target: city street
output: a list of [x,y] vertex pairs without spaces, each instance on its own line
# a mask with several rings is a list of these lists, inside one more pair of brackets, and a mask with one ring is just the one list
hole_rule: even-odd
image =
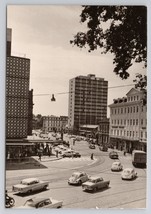
[[[111,166],[114,160],[110,159],[108,154],[110,150],[107,152],[103,152],[99,150],[98,146],[96,146],[96,149],[90,149],[88,142],[84,141],[76,141],[74,148],[76,152],[77,151],[81,154],[81,158],[64,158],[59,160],[51,161],[42,161],[42,163],[48,168],[44,169],[20,170],[14,170],[6,171],[6,189],[8,189],[8,195],[12,196],[15,200],[15,208],[23,205],[27,199],[37,196],[42,197],[51,197],[58,200],[63,200],[63,208],[106,208],[145,208],[146,198],[146,169],[136,168],[136,171],[138,175],[136,179],[129,181],[121,179],[121,172],[111,172]],[[76,171],[83,171],[90,175],[100,175],[105,180],[110,180],[110,184],[108,189],[99,190],[93,193],[87,192],[83,192],[81,186],[76,186],[68,185],[67,181],[71,174]],[[31,195],[20,195],[12,192],[12,185],[19,183],[23,178],[37,177],[42,180],[46,180],[50,182],[49,185],[49,189],[41,192],[36,192]],[[122,151],[118,151],[119,155],[119,159],[125,168],[132,167],[131,154],[124,156]],[[93,151],[94,156],[94,160],[90,160],[90,156]]]

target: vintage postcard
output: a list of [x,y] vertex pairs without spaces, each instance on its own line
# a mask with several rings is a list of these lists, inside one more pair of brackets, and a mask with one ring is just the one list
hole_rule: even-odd
[[5,207],[14,209],[57,208],[87,209],[122,208],[131,209],[146,208],[147,156],[147,7],[142,5],[123,5],[119,6],[87,5],[7,5],[7,25],[6,34],[7,38],[6,53],[6,148]]

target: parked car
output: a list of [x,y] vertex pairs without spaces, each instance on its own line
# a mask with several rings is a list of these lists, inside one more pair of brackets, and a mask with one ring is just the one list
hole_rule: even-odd
[[84,172],[74,172],[70,178],[68,180],[68,184],[75,184],[80,185],[88,180],[88,175]]
[[95,149],[95,145],[94,144],[90,144],[89,147],[91,149]]
[[118,159],[118,153],[116,151],[112,151],[109,153],[109,157],[112,159]]
[[111,171],[121,171],[123,168],[123,164],[122,166],[121,162],[117,161],[115,162],[113,162],[111,167]]
[[30,208],[28,209],[35,208],[61,208],[63,203],[63,201],[59,201],[51,198],[45,198],[47,197],[42,198],[36,197],[38,198],[32,198],[27,200],[23,206],[17,207],[20,208],[25,208],[23,209]]
[[62,156],[63,158],[68,157],[81,157],[80,153],[79,152],[71,151],[67,151],[63,153]]
[[97,176],[94,176],[90,177],[88,181],[82,184],[82,187],[83,191],[97,191],[98,189],[107,188],[109,187],[110,181],[108,180],[109,181],[104,181],[102,177]]
[[13,185],[12,189],[14,192],[25,193],[32,193],[34,191],[43,190],[47,189],[48,185],[49,187],[49,182],[47,181],[42,181],[37,178],[26,178],[28,179],[23,179],[20,183],[20,184]]
[[137,177],[137,172],[132,168],[125,168],[122,173],[121,176],[122,180],[125,180],[123,179],[127,180],[131,180]]

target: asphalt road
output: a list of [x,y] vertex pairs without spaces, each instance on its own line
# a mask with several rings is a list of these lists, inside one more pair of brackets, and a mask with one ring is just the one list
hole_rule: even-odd
[[[81,158],[66,158],[55,161],[46,161],[42,163],[48,168],[46,169],[22,170],[6,171],[6,187],[8,190],[8,194],[15,199],[15,208],[24,204],[27,199],[38,196],[43,197],[51,197],[59,200],[63,200],[63,208],[92,208],[96,209],[101,208],[146,208],[146,169],[135,168],[139,176],[134,180],[130,181],[122,180],[121,177],[121,172],[111,172],[111,166],[114,160],[111,160],[108,156],[108,152],[102,152],[96,146],[96,149],[89,149],[87,142],[82,141],[80,142],[76,142],[74,149],[82,154]],[[74,186],[68,185],[67,181],[68,179],[74,171],[85,171],[89,175],[99,175],[105,179],[103,180],[110,180],[110,185],[108,189],[104,189],[93,193],[83,192],[81,186]],[[20,180],[29,177],[37,177],[43,180],[47,180],[50,182],[48,190],[31,194],[33,195],[19,195],[11,191],[13,184],[17,184]],[[132,167],[131,159],[131,155],[123,156],[122,152],[119,151],[119,158],[125,168],[128,167]],[[94,153],[94,160],[89,159],[92,152]]]

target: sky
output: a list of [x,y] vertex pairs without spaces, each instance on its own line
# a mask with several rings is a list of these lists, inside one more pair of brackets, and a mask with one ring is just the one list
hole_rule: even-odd
[[[112,103],[113,99],[125,96],[126,94],[133,86],[129,86],[120,88],[111,88],[109,87],[129,85],[133,84],[133,79],[135,79],[135,74],[138,73],[146,74],[146,69],[143,68],[143,64],[139,63],[133,64],[128,71],[130,73],[130,77],[126,80],[121,80],[113,71],[114,68],[113,63],[113,54],[100,54],[101,50],[99,50],[89,53],[87,48],[81,49],[70,44],[70,40],[72,40],[74,35],[79,31],[86,30],[86,26],[80,23],[80,14],[82,9],[81,6],[71,6],[63,5],[65,6],[53,5],[9,5],[7,8],[7,27],[12,29],[12,55],[29,58],[31,60],[30,75],[30,89],[33,89],[33,100],[34,104],[33,111],[34,114],[42,114],[43,116],[52,115],[60,116],[63,115],[68,116],[68,102],[69,80],[77,76],[82,75],[94,74],[98,77],[103,78],[108,81],[108,105]],[[51,102],[51,98],[52,94],[54,94],[57,102]],[[45,96],[39,96],[39,94],[49,94]],[[108,118],[109,116],[109,107],[108,109]],[[64,92],[66,94],[58,94]]]

